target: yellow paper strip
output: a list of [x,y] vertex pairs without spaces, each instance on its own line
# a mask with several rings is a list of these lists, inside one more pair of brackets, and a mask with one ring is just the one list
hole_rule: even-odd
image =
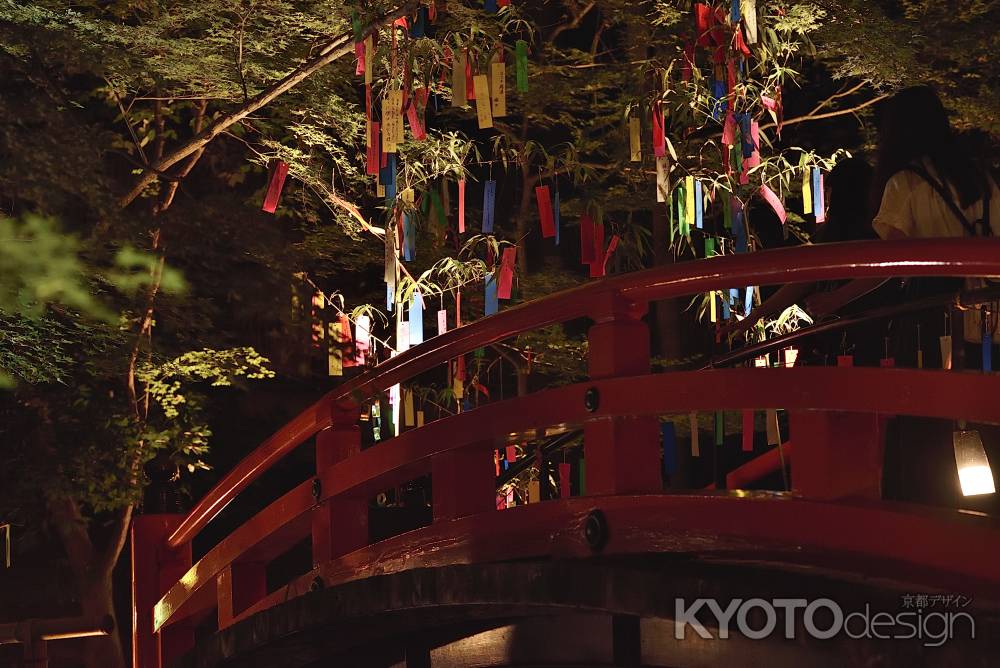
[[382,123],[380,128],[382,141],[382,151],[386,153],[396,153],[395,130],[393,126],[392,105],[392,96],[391,92],[385,95],[381,101]]
[[740,4],[741,8],[741,12],[746,30],[747,44],[755,44],[758,40],[758,31],[756,7],[756,0],[741,0]]
[[425,414],[423,410],[417,410],[416,413],[416,425],[418,428],[424,426],[425,422]]
[[491,109],[489,85],[486,75],[477,75],[473,78],[476,100],[476,108],[478,124],[479,129],[493,128],[493,121]]
[[373,39],[371,34],[364,39],[364,52],[365,60],[364,75],[366,84],[371,84],[373,80],[373,64],[374,56]]
[[505,63],[501,62],[493,62],[491,65],[490,87],[492,107],[492,115],[495,117],[502,117],[506,115],[506,94]]
[[636,162],[641,162],[641,156],[640,125],[640,119],[636,117],[629,118],[629,134],[631,161]]
[[700,457],[699,434],[697,413],[689,413],[689,421],[691,436],[691,455],[694,457]]
[[455,54],[453,61],[452,80],[452,106],[467,106],[467,101],[466,78],[465,74],[466,66],[466,58],[464,52],[460,52]]
[[811,186],[811,176],[810,169],[806,166],[802,181],[803,214],[812,214],[813,197]]
[[665,156],[656,158],[656,196],[657,202],[668,202],[670,195],[669,168],[669,159]]
[[343,351],[338,343],[340,340],[340,322],[337,321],[328,323],[328,376],[343,376]]
[[414,395],[413,391],[409,389],[403,389],[404,399],[404,426],[411,427],[415,426],[415,418]]
[[685,178],[685,191],[686,197],[685,216],[688,229],[693,229],[695,226],[695,192],[694,177],[690,175]]
[[528,504],[540,502],[540,482],[537,480],[531,480],[528,484]]
[[778,421],[777,410],[773,409],[768,409],[766,412],[766,423],[767,441],[768,445],[780,445],[781,441]]

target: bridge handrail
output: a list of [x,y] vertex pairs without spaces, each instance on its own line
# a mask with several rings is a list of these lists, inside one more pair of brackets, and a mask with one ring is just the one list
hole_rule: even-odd
[[1000,277],[1000,239],[968,239],[956,238],[826,244],[714,258],[704,261],[668,265],[598,281],[526,303],[437,336],[385,362],[329,392],[278,431],[234,467],[195,506],[168,538],[168,547],[176,548],[188,543],[238,495],[280,459],[333,422],[338,412],[359,404],[375,394],[459,356],[523,332],[582,317],[604,319],[631,305],[645,306],[648,302],[732,287],[806,281],[923,276],[963,276]]

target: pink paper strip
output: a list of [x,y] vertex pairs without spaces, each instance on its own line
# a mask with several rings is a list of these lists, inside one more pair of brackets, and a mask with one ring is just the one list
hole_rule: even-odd
[[771,207],[777,215],[783,225],[786,221],[787,217],[785,209],[782,203],[778,197],[766,184],[762,184],[760,188],[760,194]]
[[466,183],[464,178],[458,181],[458,229],[459,233],[465,233],[465,189]]

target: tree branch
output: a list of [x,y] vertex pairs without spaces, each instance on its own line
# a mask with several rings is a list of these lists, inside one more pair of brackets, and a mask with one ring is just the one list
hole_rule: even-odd
[[[782,123],[783,127],[794,124],[810,121],[826,119],[855,113],[884,99],[891,96],[887,93],[878,96],[860,104],[850,108],[819,114],[812,112],[803,116],[785,120]],[[776,127],[776,123],[771,122],[760,127],[761,130]]]
[[[154,163],[139,179],[132,189],[118,200],[119,207],[124,208],[130,204],[152,183],[157,179],[157,172],[162,172],[204,147],[221,133],[244,118],[264,107],[330,63],[353,51],[354,32],[346,32],[325,44],[316,55],[300,65],[287,75],[231,111],[219,117],[204,130]],[[362,31],[362,37],[372,34],[382,25],[408,14],[419,4],[417,0],[408,0],[397,8],[383,14],[375,21]]]

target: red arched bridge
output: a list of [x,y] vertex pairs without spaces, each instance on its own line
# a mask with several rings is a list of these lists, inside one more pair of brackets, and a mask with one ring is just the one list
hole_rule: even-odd
[[[288,423],[229,472],[186,516],[146,515],[136,518],[132,534],[134,666],[507,665],[845,665],[874,657],[918,666],[932,650],[946,664],[986,665],[997,657],[996,605],[1000,600],[1000,529],[986,515],[881,501],[885,422],[893,414],[1000,423],[1000,375],[911,369],[850,367],[728,368],[651,373],[649,329],[643,319],[650,302],[744,285],[899,276],[1000,277],[1000,240],[939,240],[822,245],[708,259],[609,278],[519,306],[437,336],[344,383]],[[587,381],[493,402],[428,423],[362,450],[358,412],[376,395],[466,353],[533,329],[590,317]],[[710,617],[706,638],[689,624],[684,639],[676,639],[677,600],[776,598],[816,600],[837,593],[840,606],[898,608],[975,610],[976,640],[970,641],[964,626],[938,648],[866,638],[785,637],[783,626],[760,642],[739,633],[718,641],[723,623]],[[778,454],[793,461],[790,493],[720,490],[663,490],[659,415],[748,409],[787,410],[791,439]],[[529,435],[566,427],[582,430],[586,493],[498,511],[494,450]],[[316,473],[258,512],[192,564],[191,541],[234,499],[290,452],[314,438]],[[378,542],[369,539],[369,500],[386,489],[430,475],[432,522]],[[268,587],[267,564],[309,538],[313,569],[289,582]],[[728,474],[729,488],[778,469],[773,449]],[[750,626],[767,629],[767,612]]]

